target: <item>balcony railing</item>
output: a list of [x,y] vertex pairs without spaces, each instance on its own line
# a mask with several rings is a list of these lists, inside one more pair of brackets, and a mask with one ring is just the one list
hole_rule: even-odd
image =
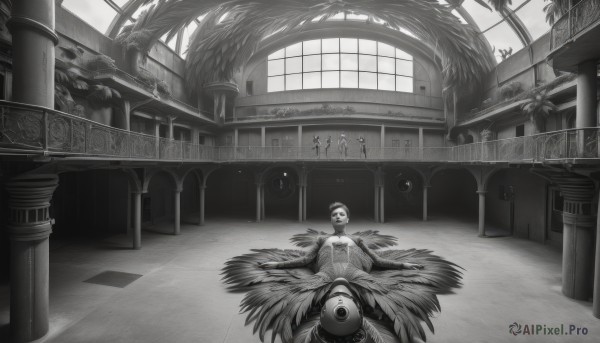
[[600,128],[571,129],[545,133],[529,136],[474,143],[451,147],[367,147],[366,154],[360,152],[360,145],[354,141],[350,143],[347,152],[339,150],[335,144],[325,151],[325,147],[321,145],[318,155],[316,149],[309,147],[263,147],[259,146],[215,147],[193,144],[189,142],[172,140],[111,127],[80,117],[41,107],[0,101],[0,152],[62,156],[80,156],[101,158],[188,162],[223,161],[299,160],[328,161],[412,161],[435,162],[509,162],[513,163],[556,162],[577,159],[599,159]]
[[597,0],[582,0],[571,8],[571,9],[557,20],[552,27],[551,32],[551,50],[554,50],[562,45],[595,22],[600,20],[600,2]]

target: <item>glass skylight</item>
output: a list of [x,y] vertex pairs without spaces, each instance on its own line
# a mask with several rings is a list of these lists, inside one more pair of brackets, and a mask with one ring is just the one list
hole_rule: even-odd
[[268,56],[267,66],[268,84],[268,92],[305,89],[330,88],[357,88],[407,92],[413,92],[413,60],[412,56],[401,50],[387,44],[371,40],[351,38],[328,38],[299,42],[274,52]]
[[104,1],[96,0],[64,0],[62,3],[62,7],[68,10],[99,31],[105,33],[109,27],[112,21],[118,13],[114,8]]

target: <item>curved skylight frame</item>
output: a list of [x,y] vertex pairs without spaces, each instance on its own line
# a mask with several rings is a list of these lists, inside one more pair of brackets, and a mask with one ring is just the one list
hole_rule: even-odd
[[[551,28],[545,22],[542,9],[545,2],[537,0],[513,0],[511,5],[501,12],[491,11],[472,1],[464,1],[461,6],[455,9],[454,13],[460,20],[479,29],[488,42],[491,49],[495,49],[494,53],[497,63],[501,61],[499,50],[512,47],[513,53],[530,44]],[[80,6],[86,3],[102,4],[97,6],[101,15],[95,15],[103,20],[102,25],[91,22],[77,11],[69,10],[79,16],[94,28],[98,29],[109,37],[114,38],[119,33],[123,26],[135,20],[135,15],[159,0],[154,0],[142,7],[143,0],[64,0],[63,4],[76,1]],[[189,39],[192,34],[189,29],[185,28],[178,32],[171,41],[167,42],[162,41],[181,57],[185,58]],[[327,20],[346,20],[367,21],[369,16],[347,12],[341,12],[338,16],[331,17]],[[385,25],[385,22],[374,19],[372,23]],[[483,15],[489,20],[479,20]],[[447,5],[447,1],[441,0],[439,2]],[[111,23],[106,26],[107,18]],[[531,17],[534,12],[539,15]],[[196,19],[195,24],[200,22]]]

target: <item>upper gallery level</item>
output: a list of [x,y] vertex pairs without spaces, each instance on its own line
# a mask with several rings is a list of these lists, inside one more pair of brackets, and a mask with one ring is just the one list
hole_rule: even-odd
[[571,71],[576,71],[577,66],[581,63],[590,60],[597,60],[600,55],[600,46],[598,43],[598,35],[600,35],[600,2],[593,0],[570,1],[568,10],[559,18],[555,22],[551,30],[551,51],[548,58],[553,67],[560,70]]
[[304,139],[302,131],[312,129],[300,126],[291,130],[292,134],[297,134],[298,139],[291,144],[267,144],[267,134],[265,127],[257,132],[261,140],[259,145],[239,144],[237,130],[234,144],[214,146],[170,139],[115,128],[80,117],[41,107],[0,101],[1,129],[0,149],[5,154],[20,155],[35,159],[53,157],[58,161],[84,159],[129,160],[151,162],[217,162],[277,160],[284,161],[326,161],[417,162],[503,163],[594,163],[598,162],[600,128],[571,129],[526,136],[446,147],[442,146],[425,146],[423,128],[412,134],[417,136],[418,144],[414,145],[394,139],[398,137],[407,138],[410,134],[397,128],[381,126],[370,130],[362,128],[368,138],[362,151],[361,143],[353,142],[355,137],[345,137],[345,142],[340,141],[341,137],[335,137],[328,143],[325,137],[315,139]]

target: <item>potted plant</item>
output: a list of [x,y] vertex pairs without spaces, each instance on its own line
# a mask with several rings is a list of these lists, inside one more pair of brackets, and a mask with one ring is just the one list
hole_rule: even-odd
[[535,134],[545,131],[545,123],[546,119],[552,112],[556,110],[556,106],[549,99],[545,90],[542,90],[531,95],[521,107],[522,113],[528,117],[533,127],[534,134]]
[[116,100],[121,98],[120,92],[110,87],[105,86],[101,84],[97,84],[90,86],[90,92],[86,98],[92,110],[89,119],[105,125],[111,125],[113,117],[113,106]]
[[72,113],[76,104],[71,95],[69,88],[80,90],[88,90],[88,84],[83,80],[81,75],[77,69],[73,68],[70,68],[66,70],[56,69],[55,72],[55,109],[68,113]]

